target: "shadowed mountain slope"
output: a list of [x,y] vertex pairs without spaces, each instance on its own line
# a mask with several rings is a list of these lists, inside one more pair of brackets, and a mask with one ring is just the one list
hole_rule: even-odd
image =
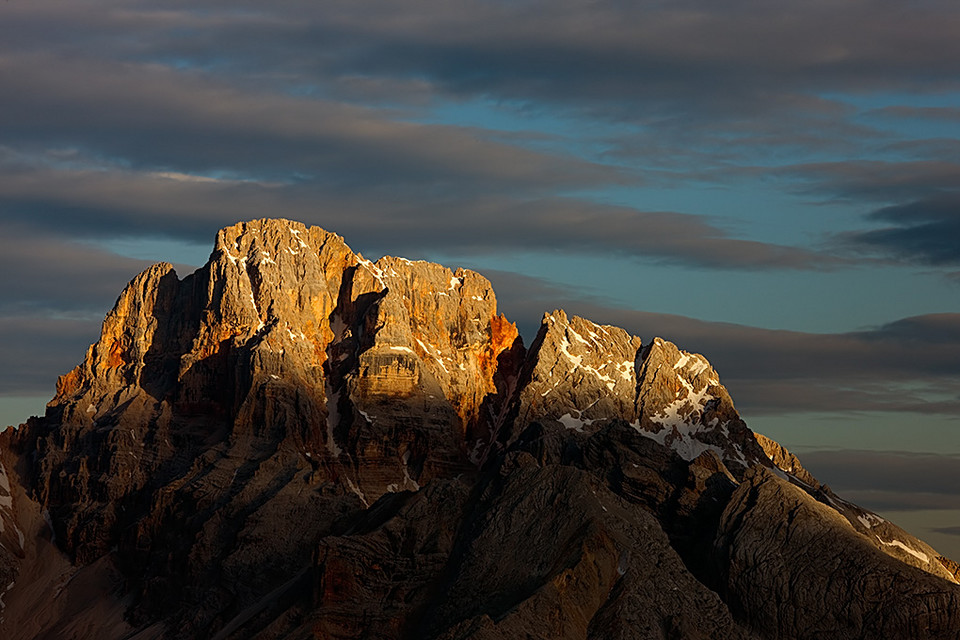
[[708,360],[658,337],[645,342],[618,328],[551,311],[528,349],[498,309],[490,283],[476,272],[390,257],[368,262],[333,233],[285,220],[257,220],[222,229],[206,266],[180,279],[169,264],[157,264],[133,279],[105,319],[101,336],[75,369],[62,376],[45,415],[0,435],[0,580],[3,638],[597,638],[960,638],[960,593],[956,564],[899,528],[833,494],[782,447],[748,429]]

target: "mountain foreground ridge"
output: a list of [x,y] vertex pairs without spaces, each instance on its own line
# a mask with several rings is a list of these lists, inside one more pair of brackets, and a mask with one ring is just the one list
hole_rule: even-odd
[[332,232],[286,220],[265,218],[221,229],[207,265],[181,279],[167,262],[152,266],[129,282],[104,321],[101,335],[78,366],[60,378],[45,415],[0,433],[0,636],[6,638],[317,638],[543,639],[960,638],[960,567],[899,527],[835,495],[779,444],[748,429],[708,360],[658,337],[646,343],[627,332],[555,310],[545,315],[533,344],[525,348],[515,326],[499,313],[490,281],[472,271],[388,256],[370,263]]

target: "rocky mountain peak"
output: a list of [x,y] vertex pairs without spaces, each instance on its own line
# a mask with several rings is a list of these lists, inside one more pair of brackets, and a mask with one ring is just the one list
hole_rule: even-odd
[[[545,314],[535,340],[525,349],[515,325],[499,314],[491,283],[476,272],[394,257],[366,260],[334,233],[286,220],[264,218],[221,229],[207,264],[181,279],[168,263],[156,264],[131,280],[104,321],[101,335],[77,367],[60,378],[46,414],[0,436],[0,579],[11,585],[3,597],[3,638],[60,637],[95,628],[103,638],[509,638],[817,638],[829,627],[844,637],[958,637],[960,602],[956,565],[891,523],[833,494],[780,445],[749,430],[708,359],[657,337],[648,340],[556,310]],[[776,593],[776,612],[767,613],[767,593]],[[900,584],[890,593],[867,585]]]

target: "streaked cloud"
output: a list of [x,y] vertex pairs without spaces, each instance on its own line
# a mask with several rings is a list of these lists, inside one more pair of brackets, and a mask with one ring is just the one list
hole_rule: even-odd
[[416,202],[392,201],[375,189],[358,193],[322,189],[314,185],[283,185],[199,178],[155,172],[103,171],[39,168],[11,172],[0,188],[0,202],[9,217],[24,225],[43,226],[48,232],[69,230],[76,235],[124,234],[157,232],[196,241],[211,238],[217,229],[241,219],[258,218],[272,212],[337,231],[352,242],[386,247],[391,253],[420,252],[438,247],[470,253],[538,249],[563,249],[583,253],[617,253],[622,258],[726,269],[830,269],[845,264],[842,258],[797,247],[739,239],[714,224],[710,217],[665,211],[647,211],[556,197],[527,200],[492,196],[419,198]]
[[[869,509],[880,511],[953,510],[960,509],[960,496],[956,491],[960,478],[960,457],[953,455],[923,454],[893,451],[825,450],[804,452],[800,457],[804,466],[823,482],[827,483],[843,497]],[[941,533],[950,533],[942,529],[935,529]]]
[[942,534],[960,536],[960,526],[950,526],[948,527],[940,527],[934,528],[934,532],[935,531]]
[[850,246],[870,254],[890,257],[923,265],[938,266],[960,266],[960,192],[901,205],[881,208],[868,216],[869,221],[886,224],[880,228],[846,234],[842,237]]
[[5,275],[0,282],[0,314],[21,314],[27,312],[76,315],[89,314],[100,319],[129,279],[149,264],[144,261],[125,258],[92,247],[47,236],[38,236],[35,231],[9,224],[0,224],[0,271]]
[[14,316],[0,316],[0,360],[5,364],[0,370],[0,396],[17,396],[54,395],[57,376],[66,373],[82,361],[88,345],[98,340],[102,319],[54,318],[42,315],[30,315]]

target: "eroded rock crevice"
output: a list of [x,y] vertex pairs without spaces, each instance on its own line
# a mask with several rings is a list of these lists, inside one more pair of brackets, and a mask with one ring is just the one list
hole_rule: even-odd
[[389,257],[372,262],[352,251],[337,234],[285,220],[256,220],[222,229],[206,266],[180,280],[168,263],[149,268],[125,288],[81,364],[61,378],[46,414],[0,436],[0,578],[13,584],[3,595],[3,638],[56,637],[83,627],[103,638],[678,638],[960,638],[960,600],[956,565],[891,523],[839,497],[805,470],[795,456],[747,427],[708,359],[657,337],[646,339],[557,310],[547,313],[529,350],[498,308],[490,282],[472,271]]

